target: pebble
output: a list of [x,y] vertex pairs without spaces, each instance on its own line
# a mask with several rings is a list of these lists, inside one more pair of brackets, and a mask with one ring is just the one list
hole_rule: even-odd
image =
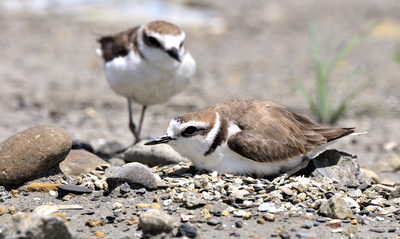
[[150,145],[144,145],[143,146],[144,142],[140,142],[126,150],[124,154],[124,158],[125,162],[137,162],[148,165],[149,167],[153,167],[159,165],[163,165],[176,164],[180,162],[188,162],[187,158],[184,158],[167,144]]
[[388,231],[390,233],[392,233],[396,231],[396,228],[389,228]]
[[386,231],[385,229],[381,228],[370,228],[369,230],[373,232],[380,233],[382,233]]
[[68,193],[79,194],[92,193],[93,190],[89,189],[88,188],[76,185],[58,185],[57,188],[60,196],[65,194]]
[[2,170],[0,170],[0,185],[19,184],[35,179],[48,170],[56,166],[65,159],[71,148],[72,141],[67,131],[60,127],[54,126],[37,126],[18,133],[0,143],[0,162],[2,162]]
[[198,206],[200,204],[201,200],[200,196],[194,192],[187,192],[183,194],[183,198],[182,198],[184,205],[188,208],[192,208]]
[[243,219],[246,220],[250,219],[252,216],[252,212],[248,212],[243,215]]
[[270,213],[267,213],[263,215],[263,218],[266,220],[271,222],[275,221],[276,216],[275,215]]
[[82,174],[88,174],[92,171],[90,170],[95,170],[98,165],[109,165],[106,161],[95,155],[85,150],[71,150],[65,159],[65,160],[60,163],[60,167],[62,171],[68,175],[77,176],[81,175]]
[[178,228],[178,236],[185,236],[191,238],[195,238],[199,233],[197,228],[187,224],[181,224]]
[[311,233],[297,233],[296,236],[300,239],[306,239],[317,238],[316,235],[317,234]]
[[145,232],[155,231],[158,232],[164,232],[162,231],[168,232],[172,230],[174,221],[173,221],[172,217],[163,211],[159,210],[149,209],[151,210],[148,210],[144,213],[140,215],[139,220],[139,227]]
[[351,210],[345,201],[340,194],[335,194],[327,201],[322,204],[320,208],[320,212],[321,214],[334,219],[344,219],[352,216],[352,212]]
[[136,189],[136,194],[143,195],[146,193],[146,188],[141,188],[137,190]]
[[2,206],[0,204],[0,216],[4,215],[6,213],[6,209]]
[[269,210],[269,209],[273,207],[270,203],[263,203],[256,209],[261,212],[265,212]]
[[243,222],[241,221],[235,221],[235,227],[240,228],[244,227],[243,226]]
[[111,202],[111,198],[107,197],[103,197],[99,200],[102,202]]
[[242,210],[238,210],[233,212],[234,216],[239,217],[243,217],[246,213],[246,211]]
[[135,162],[133,163],[129,163],[124,165],[119,168],[107,178],[107,180],[114,181],[124,181],[130,183],[137,183],[142,185],[147,188],[153,189],[157,188],[157,182],[156,178],[150,170],[149,168],[144,165],[140,163]]
[[130,192],[131,188],[128,183],[127,184],[126,182],[122,184],[120,188],[120,190],[122,193],[126,193]]
[[301,228],[310,229],[312,228],[312,225],[308,224],[303,224],[299,227]]
[[208,219],[210,220],[207,220],[207,224],[213,226],[215,226],[222,223],[223,222],[216,220],[212,219]]
[[279,235],[280,239],[290,239],[290,234],[288,232],[284,231],[280,232]]

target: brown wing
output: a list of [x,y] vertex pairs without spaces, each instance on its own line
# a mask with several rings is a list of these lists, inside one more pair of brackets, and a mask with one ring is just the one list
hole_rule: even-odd
[[101,45],[104,60],[107,62],[112,60],[117,57],[122,56],[126,56],[129,52],[130,48],[129,48],[132,43],[134,43],[134,51],[136,48],[136,43],[135,45],[136,40],[137,30],[140,27],[137,27],[129,29],[127,31],[121,32],[115,35],[111,36],[104,36],[97,40]]
[[236,100],[222,103],[213,108],[228,118],[228,120],[237,124],[242,131],[240,131],[230,136],[227,143],[229,148],[235,152],[247,158],[261,162],[274,162],[286,160],[290,158],[297,157],[310,151],[316,147],[329,141],[328,135],[337,136],[343,134],[344,129],[323,129],[305,117],[292,112],[285,108],[271,102],[263,101]]

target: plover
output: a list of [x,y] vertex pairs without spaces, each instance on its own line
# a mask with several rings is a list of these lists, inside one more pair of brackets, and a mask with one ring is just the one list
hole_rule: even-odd
[[361,134],[354,132],[354,128],[331,128],[321,127],[308,118],[293,112],[284,107],[268,101],[239,99],[219,103],[206,110],[182,115],[171,120],[164,136],[148,141],[147,145],[167,143],[179,153],[190,160],[196,168],[211,171],[215,170],[221,173],[227,173],[243,175],[276,176],[285,173],[294,169],[298,170],[305,158],[309,159],[315,156],[329,144],[342,137],[353,134]]
[[[102,47],[96,51],[103,59],[104,64],[103,66],[106,77],[112,89],[118,94],[124,96],[128,99],[129,121],[129,127],[134,135],[136,144],[140,139],[140,134],[145,113],[147,106],[165,102],[178,93],[185,89],[195,72],[195,62],[194,60],[184,45],[185,33],[176,25],[163,21],[153,21],[137,27],[132,28],[114,35],[104,36],[97,40]],[[137,102],[143,106],[138,128],[134,123],[132,113],[131,101]]]

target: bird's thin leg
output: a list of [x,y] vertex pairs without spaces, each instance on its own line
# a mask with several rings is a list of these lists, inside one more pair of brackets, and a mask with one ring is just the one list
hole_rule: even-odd
[[135,145],[139,140],[139,136],[136,130],[136,125],[134,124],[132,112],[131,100],[132,99],[128,98],[128,103],[129,119],[129,127],[135,138]]
[[144,118],[145,112],[147,108],[146,104],[145,106],[144,104],[142,109],[141,116],[139,123],[139,127],[137,133],[138,138],[137,136],[136,140],[135,144],[136,143],[140,140],[140,134],[142,127]]

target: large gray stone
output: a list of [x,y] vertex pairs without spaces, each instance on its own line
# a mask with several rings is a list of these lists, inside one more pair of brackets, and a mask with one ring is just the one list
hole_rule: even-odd
[[336,194],[333,196],[327,201],[322,204],[319,211],[321,215],[335,219],[343,219],[348,218],[352,216],[352,212],[350,208],[346,202],[342,197],[340,194]]
[[183,157],[169,146],[170,145],[165,144],[153,145],[144,145],[143,146],[144,142],[140,142],[140,143],[133,146],[126,151],[125,150],[124,159],[127,162],[139,162],[147,165],[151,167],[159,165],[163,165],[176,164],[180,162],[190,162],[185,158]]
[[34,179],[51,168],[56,166],[65,159],[71,148],[72,141],[68,133],[60,127],[54,126],[37,126],[18,133],[11,137],[0,143],[0,185],[17,184],[23,183]]
[[155,210],[151,209],[142,214],[141,215],[139,219],[139,225],[141,229],[145,232],[159,233],[164,232],[170,232],[173,228],[173,219],[168,214],[164,212],[159,210]]
[[17,214],[12,218],[12,222],[10,226],[6,229],[4,233],[5,239],[27,238],[34,239],[71,239],[72,237],[67,226],[61,218],[55,216],[49,215],[35,214],[31,215],[25,214]]

